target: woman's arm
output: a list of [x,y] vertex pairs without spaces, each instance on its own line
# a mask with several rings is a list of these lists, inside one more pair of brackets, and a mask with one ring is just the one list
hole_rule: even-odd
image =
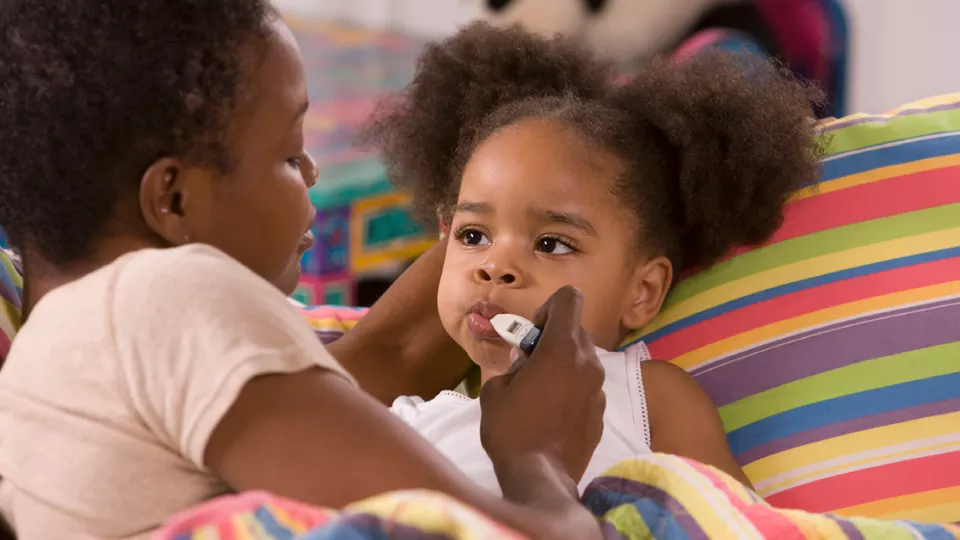
[[642,371],[651,432],[651,449],[656,452],[668,453],[693,459],[718,468],[748,486],[753,487],[733,456],[715,405],[693,378],[682,369],[668,362],[650,361],[643,364]]
[[383,403],[390,405],[396,397],[403,395],[417,395],[427,398],[432,397],[442,390],[453,388],[462,381],[473,365],[466,354],[447,334],[441,324],[437,308],[437,293],[447,242],[443,240],[422,255],[387,291],[353,329],[336,341],[327,346],[327,350],[355,377],[362,389]]
[[[552,297],[537,319],[544,329],[536,352],[517,364],[517,370],[488,382],[481,396],[483,415],[480,435],[501,484],[505,500],[492,496],[463,476],[430,445],[368,395],[356,389],[341,375],[319,367],[289,374],[262,375],[249,380],[206,441],[203,463],[235,490],[266,490],[316,505],[338,507],[392,490],[427,489],[446,493],[533,538],[598,538],[601,532],[594,517],[576,501],[576,485],[601,435],[604,398],[602,391],[603,372],[590,341],[579,324],[582,300],[577,292],[565,288]],[[553,389],[544,395],[541,388]]]
[[418,435],[384,409],[381,404],[357,390],[337,374],[317,368],[296,374],[263,376],[249,382],[211,436],[204,456],[208,467],[237,491],[264,490],[319,506],[338,508],[386,492],[409,489],[426,489],[445,493],[532,537],[564,537],[546,533],[570,528],[584,532],[570,537],[587,538],[597,524],[567,491],[563,475],[547,466],[519,466],[501,480],[504,497],[517,501],[513,504],[493,496],[472,483]]

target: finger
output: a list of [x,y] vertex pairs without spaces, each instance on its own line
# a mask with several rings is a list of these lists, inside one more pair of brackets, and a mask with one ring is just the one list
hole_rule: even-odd
[[[559,309],[560,313],[564,313],[573,309],[573,304],[582,305],[582,294],[577,288],[570,286],[564,286],[556,291],[548,298],[546,302],[535,311],[531,320],[536,325],[541,328],[545,327],[550,316],[554,311]],[[580,326],[580,321],[579,316],[582,309],[576,309],[577,317],[576,326]]]
[[[557,290],[542,307],[543,312],[542,319],[538,324],[542,331],[538,347],[545,344],[549,347],[558,346],[564,349],[570,349],[572,345],[575,345],[582,329],[581,323],[583,303],[582,293],[574,287],[566,286]],[[536,352],[532,355],[536,357]]]
[[[566,286],[557,290],[540,309],[538,314],[543,322],[537,324],[543,329],[536,349],[523,363],[524,370],[517,373],[519,377],[525,372],[530,373],[533,378],[544,382],[549,378],[538,372],[545,370],[555,376],[571,376],[575,370],[573,366],[579,361],[581,354],[580,348],[591,343],[589,339],[584,343],[580,338],[582,330],[581,321],[583,298],[579,290],[573,287]],[[574,362],[573,365],[564,362]]]

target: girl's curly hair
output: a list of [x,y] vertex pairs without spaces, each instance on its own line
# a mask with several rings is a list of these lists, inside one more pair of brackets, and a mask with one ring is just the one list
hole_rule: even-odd
[[617,193],[638,215],[638,244],[670,258],[676,271],[710,264],[734,246],[758,244],[768,239],[781,224],[784,205],[794,191],[815,183],[819,172],[818,159],[822,153],[822,137],[816,135],[812,107],[822,102],[822,93],[796,80],[788,71],[764,60],[726,53],[705,54],[681,65],[657,59],[625,84],[614,84],[612,67],[578,44],[561,36],[546,40],[517,28],[498,28],[485,23],[471,24],[449,39],[428,46],[420,58],[413,82],[401,93],[382,102],[360,139],[380,151],[392,182],[413,193],[420,218],[431,227],[448,218],[458,194],[463,169],[477,145],[498,130],[530,117],[558,121],[583,137],[584,142],[620,157],[624,170],[616,185]]

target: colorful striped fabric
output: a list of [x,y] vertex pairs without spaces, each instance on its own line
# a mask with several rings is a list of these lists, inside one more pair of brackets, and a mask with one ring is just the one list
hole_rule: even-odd
[[[774,508],[726,474],[697,462],[663,454],[649,454],[621,463],[587,487],[581,502],[600,520],[606,540],[633,539],[676,540],[692,538],[715,539],[749,539],[960,540],[960,527],[862,518],[849,518]],[[343,513],[311,506],[261,492],[221,497],[173,518],[156,536],[159,540],[262,540],[315,539],[374,540],[400,537],[409,540],[520,538],[520,535],[445,496],[422,491],[390,493],[349,506]]]
[[18,266],[15,257],[4,249],[0,249],[0,366],[9,352],[13,338],[19,328],[21,321],[21,303],[23,282],[21,270]]
[[725,473],[695,461],[664,454],[649,454],[621,463],[593,482],[584,493],[583,503],[604,521],[606,539],[648,538],[653,539],[793,539],[804,540],[823,539],[876,540],[960,539],[960,527],[901,521],[885,521],[867,518],[845,518],[829,514],[820,514],[775,508]]
[[368,310],[368,308],[358,308],[339,306],[309,306],[299,309],[320,340],[325,344],[332,342],[354,327],[357,323]]
[[785,224],[768,245],[740,251],[714,267],[683,280],[675,287],[659,317],[627,342],[644,339],[655,357],[671,360],[694,375],[717,404],[736,457],[762,496],[774,506],[852,515],[946,523],[960,521],[960,94],[919,101],[883,116],[854,115],[835,122],[827,128],[832,139],[823,164],[823,179],[817,188],[797,195],[787,207]]
[[154,536],[158,540],[377,540],[389,538],[401,538],[409,540],[438,540],[448,538],[461,540],[518,539],[522,536],[476,511],[446,496],[428,492],[411,491],[390,493],[350,505],[343,512],[311,506],[263,492],[253,492],[221,497],[183,513],[173,519]]

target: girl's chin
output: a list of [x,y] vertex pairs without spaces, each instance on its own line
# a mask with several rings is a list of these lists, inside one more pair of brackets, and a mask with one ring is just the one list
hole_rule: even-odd
[[475,344],[468,352],[473,363],[480,367],[484,381],[492,377],[504,374],[508,372],[512,365],[511,349],[505,342],[499,341],[489,341],[487,342],[482,342],[478,348]]
[[298,286],[302,271],[299,256],[294,263],[289,266],[275,283],[275,286],[282,291],[284,295],[288,296],[292,295]]

